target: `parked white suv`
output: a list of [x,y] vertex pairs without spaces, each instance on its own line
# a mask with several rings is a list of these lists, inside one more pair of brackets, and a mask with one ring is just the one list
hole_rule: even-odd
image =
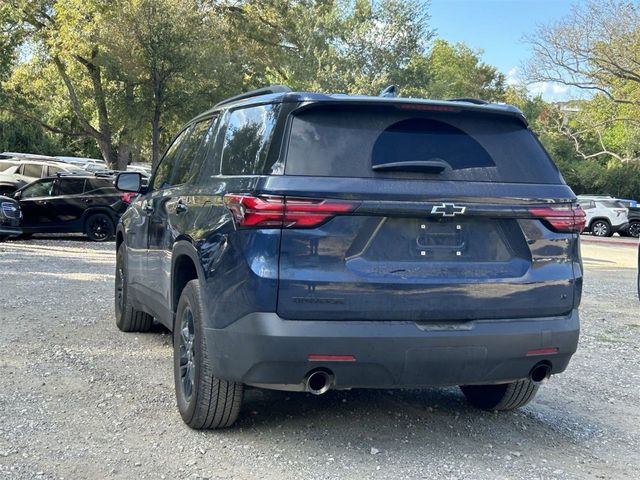
[[[32,159],[25,157],[20,157],[8,160],[2,160],[0,175],[0,195],[9,195],[26,184],[38,179],[49,176],[53,176],[59,173],[70,173],[81,174],[86,172],[78,167],[62,162],[45,161],[37,159]],[[3,168],[8,164],[8,168]],[[9,164],[13,161],[13,165]]]
[[599,196],[579,195],[578,200],[580,205],[586,213],[586,223],[585,230],[591,233],[595,236],[608,237],[621,230],[625,229],[628,223],[628,210],[621,202],[613,197],[603,196]]

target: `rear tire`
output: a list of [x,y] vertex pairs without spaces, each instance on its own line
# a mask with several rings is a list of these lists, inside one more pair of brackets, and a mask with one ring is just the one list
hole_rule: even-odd
[[528,379],[524,379],[505,384],[489,385],[469,385],[460,387],[468,402],[475,407],[485,410],[507,411],[519,408],[530,402],[535,396],[540,385]]
[[600,237],[609,237],[613,234],[611,226],[608,221],[604,220],[596,220],[591,224],[590,229],[592,235]]
[[98,242],[103,242],[112,239],[114,232],[114,225],[112,219],[107,214],[101,213],[93,213],[85,220],[85,233],[90,240]]
[[240,411],[243,395],[243,384],[218,378],[213,373],[207,350],[203,325],[204,311],[198,279],[192,280],[184,287],[178,304],[174,329],[174,370],[176,397],[179,411],[184,422],[193,429],[212,429],[229,427],[237,420]]
[[125,246],[123,242],[117,250],[116,265],[115,294],[115,302],[116,324],[119,329],[124,332],[148,332],[151,328],[153,321],[153,317],[147,313],[134,309],[129,298],[128,273],[127,271]]

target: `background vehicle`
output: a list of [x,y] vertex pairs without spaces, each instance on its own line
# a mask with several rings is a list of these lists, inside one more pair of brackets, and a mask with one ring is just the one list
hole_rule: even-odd
[[21,212],[19,203],[11,197],[0,196],[0,241],[3,241],[10,236],[16,236],[22,233],[19,228],[19,224],[21,217]]
[[116,182],[119,189],[141,193],[123,216],[117,230],[116,323],[124,331],[148,331],[154,318],[174,331],[174,373],[178,408],[184,421],[194,429],[231,425],[239,413],[244,385],[321,394],[330,389],[422,387],[436,385],[460,385],[469,402],[481,408],[503,410],[521,407],[533,398],[542,379],[565,370],[577,346],[582,281],[578,238],[585,221],[574,195],[515,107],[476,101],[442,101],[297,93],[282,86],[233,97],[190,121],[167,149],[146,190],[135,173],[120,173]]
[[72,165],[57,161],[30,160],[23,157],[17,160],[16,164],[0,172],[0,193],[5,195],[10,194],[25,185],[35,180],[46,177],[55,175],[62,172],[77,174],[87,174],[84,170]]
[[638,238],[640,237],[640,208],[628,207],[628,218],[629,222],[627,228],[620,231],[619,233],[622,235]]
[[628,224],[627,209],[621,202],[612,197],[608,197],[584,195],[579,195],[578,201],[580,205],[586,213],[586,221],[585,230],[596,236],[608,237],[627,228]]
[[30,184],[16,192],[15,198],[19,200],[23,217],[20,225],[23,234],[46,233],[67,233],[80,232],[85,234],[93,241],[105,241],[112,238],[119,216],[125,211],[131,196],[120,192],[113,187],[113,177],[101,177],[90,175],[60,175],[42,179]]
[[106,169],[106,162],[102,159],[96,159],[83,157],[63,156],[57,156],[56,159],[63,162],[74,165],[85,170],[88,165],[95,165],[99,166],[104,169]]

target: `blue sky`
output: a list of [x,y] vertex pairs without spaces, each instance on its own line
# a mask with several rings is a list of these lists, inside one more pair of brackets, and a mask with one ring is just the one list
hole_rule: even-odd
[[[535,32],[537,25],[552,23],[567,15],[570,11],[573,2],[568,0],[431,0],[430,17],[430,26],[437,30],[437,36],[452,43],[463,42],[475,50],[480,49],[484,51],[481,59],[497,68],[506,75],[509,82],[519,81],[519,68],[530,56],[530,47],[522,41],[523,35]],[[571,97],[571,92],[564,86],[544,83],[529,86],[529,90],[535,94],[539,93],[548,101],[564,100]]]

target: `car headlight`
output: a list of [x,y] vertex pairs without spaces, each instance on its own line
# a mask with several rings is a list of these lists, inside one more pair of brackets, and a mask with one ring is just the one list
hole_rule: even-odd
[[15,204],[8,202],[0,202],[0,214],[4,217],[16,219],[20,219],[20,209]]

